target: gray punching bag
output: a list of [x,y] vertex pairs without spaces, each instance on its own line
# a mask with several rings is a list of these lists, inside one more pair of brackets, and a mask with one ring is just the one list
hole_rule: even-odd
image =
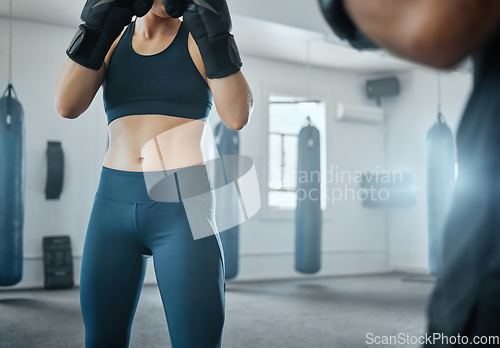
[[437,122],[429,131],[427,135],[427,170],[428,192],[428,213],[429,247],[429,268],[430,274],[437,274],[440,268],[441,261],[442,239],[443,232],[450,204],[455,182],[455,161],[454,138],[441,113],[439,111]]
[[[220,236],[223,247],[225,260],[225,278],[230,279],[236,277],[238,270],[239,246],[239,226],[237,225],[229,229],[220,233]],[[223,155],[239,155],[239,135],[238,131],[232,131],[225,126],[223,122],[219,122],[215,128],[215,138],[219,154],[223,160]],[[222,211],[215,212],[218,213],[226,214],[230,213],[237,214],[239,213],[238,209],[239,203],[236,197],[229,196],[224,202],[217,204],[218,208]],[[220,209],[221,207],[227,207],[226,209]]]
[[24,152],[24,132],[23,121],[24,115],[22,107],[15,94],[13,86],[9,84],[0,101],[0,286],[9,286],[17,283],[22,279],[23,253],[23,235],[24,210],[23,206],[24,186],[23,156]]
[[320,138],[318,129],[313,126],[310,124],[300,130],[298,143],[297,197],[296,220],[296,241],[295,268],[298,272],[305,273],[314,273],[320,271],[321,261],[321,234],[322,224],[320,176]]

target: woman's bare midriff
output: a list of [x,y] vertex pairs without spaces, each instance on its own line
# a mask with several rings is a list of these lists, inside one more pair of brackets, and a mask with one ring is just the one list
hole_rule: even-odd
[[109,148],[103,162],[104,167],[127,171],[154,171],[179,168],[196,165],[203,163],[202,141],[206,123],[200,120],[161,115],[132,115],[119,118],[111,122],[108,127],[109,137]]

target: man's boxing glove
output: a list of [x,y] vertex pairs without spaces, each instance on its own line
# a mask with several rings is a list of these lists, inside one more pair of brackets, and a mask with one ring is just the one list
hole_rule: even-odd
[[173,18],[177,18],[182,16],[185,10],[187,5],[187,1],[185,0],[163,0],[163,4],[168,15]]
[[145,15],[151,8],[154,0],[87,0],[85,5],[81,14],[81,20],[86,23],[80,25],[66,52],[72,60],[81,65],[95,70],[99,70],[109,49],[114,41],[119,35],[125,26],[129,24],[134,15],[140,17]]
[[379,47],[375,44],[358,29],[349,16],[346,11],[343,4],[343,0],[319,0],[320,5],[323,15],[332,29],[341,39],[346,40],[355,48],[360,50],[363,49],[376,49]]
[[230,33],[231,29],[231,20],[227,4],[225,0],[187,0],[187,5],[186,10],[183,15],[184,22],[186,26],[191,33],[198,46],[204,62],[206,74],[207,78],[220,78],[231,75],[239,71],[242,65],[241,59],[234,38]]

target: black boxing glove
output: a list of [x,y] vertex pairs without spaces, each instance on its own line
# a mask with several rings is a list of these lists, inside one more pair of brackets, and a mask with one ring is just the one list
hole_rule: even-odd
[[379,47],[362,33],[353,22],[347,13],[344,7],[343,0],[319,0],[320,5],[323,15],[332,29],[341,39],[346,40],[355,48],[360,50],[365,49],[376,49]]
[[187,4],[186,0],[163,0],[163,4],[168,15],[173,18],[177,18],[182,16],[186,8]]
[[95,70],[99,70],[103,63],[104,59],[112,44],[119,35],[125,26],[129,24],[134,15],[141,17],[145,15],[151,8],[154,0],[87,0],[85,5],[81,14],[81,20],[86,23],[80,25],[66,52],[72,60],[81,65]]
[[242,65],[240,55],[233,36],[230,33],[232,24],[227,4],[225,0],[187,0],[187,5],[186,10],[183,15],[184,22],[186,26],[191,33],[199,48],[205,66],[206,76],[209,78],[220,78],[231,75],[239,71]]

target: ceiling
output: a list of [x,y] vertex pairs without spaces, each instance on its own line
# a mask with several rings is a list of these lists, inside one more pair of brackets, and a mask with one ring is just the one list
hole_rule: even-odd
[[[384,52],[359,52],[337,38],[331,31],[324,20],[317,5],[317,0],[296,1],[286,0],[254,0],[250,1],[240,0],[227,0],[232,13],[233,25],[233,31],[242,54],[302,64],[360,72],[383,72],[407,70],[416,66],[390,56]],[[12,0],[13,19],[24,20],[76,28],[80,22],[79,16],[85,0]],[[0,1],[0,17],[9,17],[9,1]]]
[[269,59],[281,60],[306,65],[312,65],[330,68],[362,72],[381,72],[407,70],[413,68],[413,65],[393,57],[382,51],[378,52],[364,52],[358,51],[331,35],[252,18],[235,15],[233,19],[233,31],[242,54],[265,57]]

